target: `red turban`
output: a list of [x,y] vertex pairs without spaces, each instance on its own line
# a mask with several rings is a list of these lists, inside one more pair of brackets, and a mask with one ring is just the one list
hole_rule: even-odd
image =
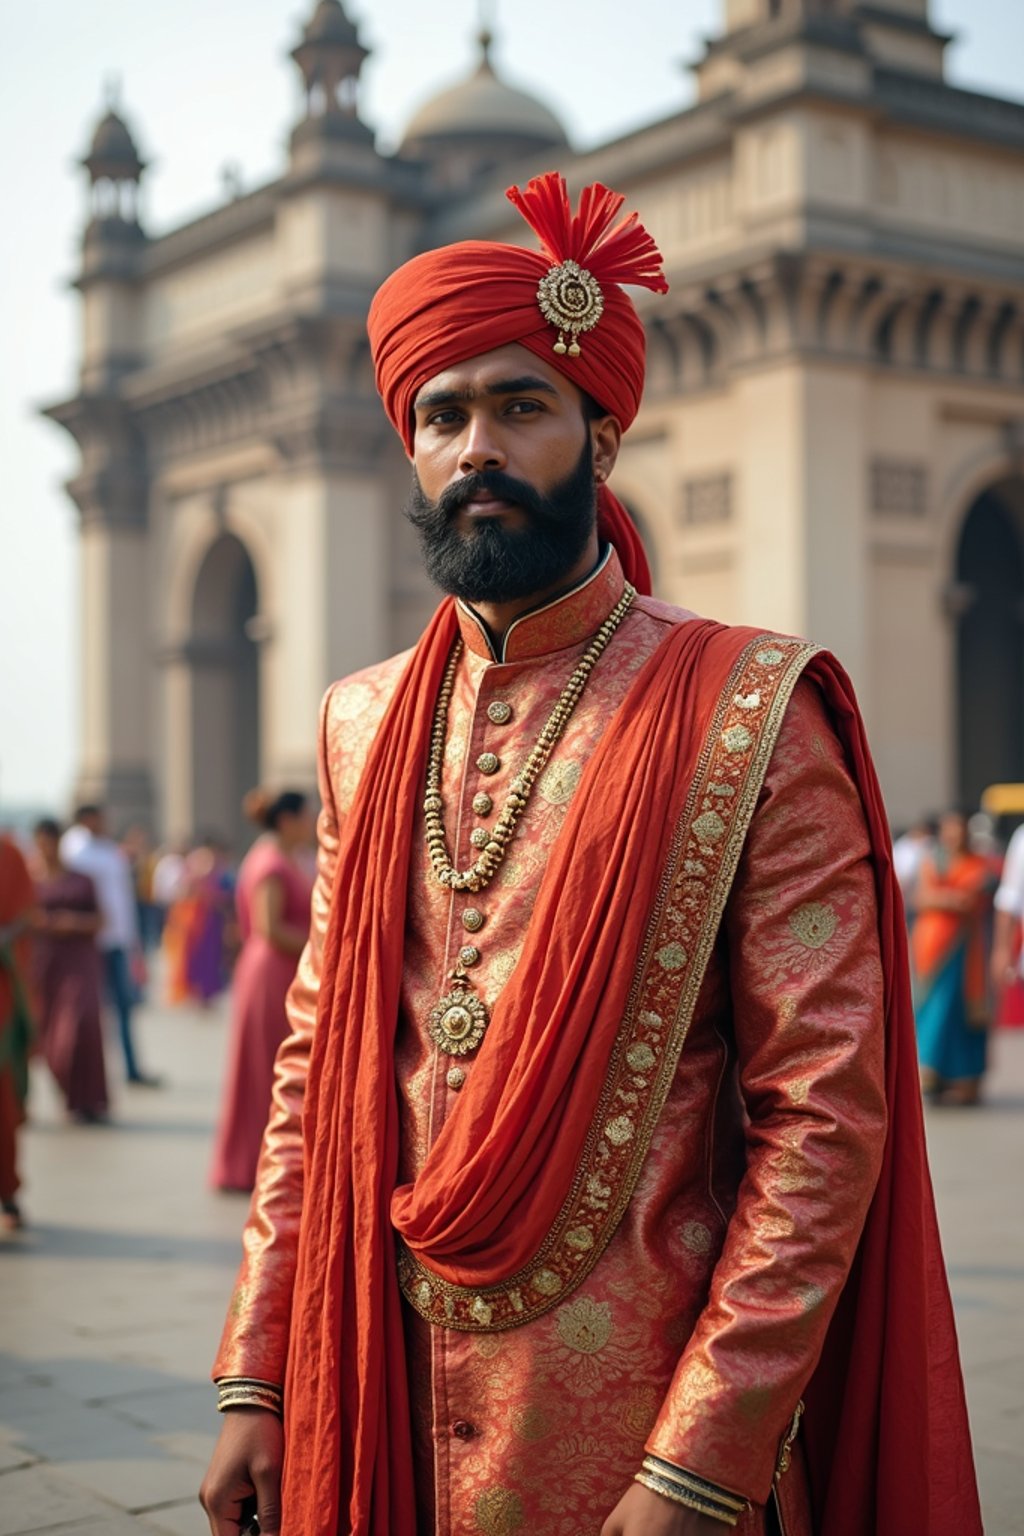
[[[658,247],[633,213],[614,224],[625,198],[597,183],[582,190],[577,214],[572,214],[563,176],[550,172],[506,193],[540,238],[542,251],[483,241],[464,241],[413,257],[386,280],[372,301],[367,324],[379,390],[388,416],[411,456],[414,436],[413,401],[422,384],[454,364],[517,342],[559,370],[627,429],[637,415],[644,383],[645,333],[631,300],[618,284],[627,283],[666,293]],[[649,578],[636,529],[616,499],[602,486],[599,500],[602,528],[638,581],[649,590]]]

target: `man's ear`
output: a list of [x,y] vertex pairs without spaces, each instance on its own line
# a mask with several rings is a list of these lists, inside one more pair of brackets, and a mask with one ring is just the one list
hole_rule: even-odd
[[621,424],[615,416],[607,415],[589,422],[592,446],[592,460],[594,476],[597,483],[604,483],[611,474],[617,459],[622,436]]

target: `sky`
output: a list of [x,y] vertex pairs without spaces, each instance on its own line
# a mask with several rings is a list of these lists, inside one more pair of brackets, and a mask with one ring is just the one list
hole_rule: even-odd
[[[61,486],[76,469],[76,451],[66,433],[38,417],[38,406],[73,394],[79,347],[77,295],[69,288],[86,214],[86,179],[78,164],[112,89],[148,164],[142,214],[149,233],[164,232],[221,202],[225,167],[233,167],[248,190],[283,170],[288,132],[300,114],[299,75],[288,55],[314,0],[88,0],[0,0],[5,27],[0,74],[0,422],[0,802],[64,811],[73,785],[79,726],[77,513]],[[686,64],[699,56],[702,38],[717,31],[723,0],[597,0],[564,9],[548,0],[489,0],[496,33],[495,63],[507,80],[533,90],[559,114],[576,146],[584,149],[683,107],[693,98]],[[345,0],[371,55],[364,67],[361,112],[385,149],[396,146],[406,120],[421,102],[470,71],[480,0],[449,0],[441,7],[415,0]],[[1024,95],[1024,0],[932,0],[932,21],[959,36],[946,58],[952,83],[1009,97]],[[564,16],[565,41],[551,24]]]

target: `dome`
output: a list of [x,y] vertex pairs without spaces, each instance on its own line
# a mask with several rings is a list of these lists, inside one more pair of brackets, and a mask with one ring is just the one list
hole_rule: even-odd
[[115,112],[111,110],[102,118],[95,131],[90,150],[90,156],[109,162],[123,163],[126,167],[139,164],[139,156],[130,131],[121,117]]
[[534,96],[507,84],[496,75],[490,61],[490,36],[483,34],[481,60],[471,76],[429,100],[414,114],[405,131],[402,147],[408,149],[425,141],[467,141],[502,138],[514,141],[517,149],[567,147],[567,137],[561,124],[552,112]]
[[131,133],[125,122],[114,110],[110,109],[99,122],[93,136],[89,152],[83,163],[89,171],[94,180],[100,177],[114,179],[137,180],[144,167]]

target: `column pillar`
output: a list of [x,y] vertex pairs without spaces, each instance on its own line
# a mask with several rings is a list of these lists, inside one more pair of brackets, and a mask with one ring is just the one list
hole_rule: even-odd
[[147,537],[144,525],[83,515],[80,672],[83,704],[81,752],[75,790],[76,799],[104,803],[114,830],[134,820],[153,826],[154,802],[149,758],[151,739],[151,652],[147,600]]

